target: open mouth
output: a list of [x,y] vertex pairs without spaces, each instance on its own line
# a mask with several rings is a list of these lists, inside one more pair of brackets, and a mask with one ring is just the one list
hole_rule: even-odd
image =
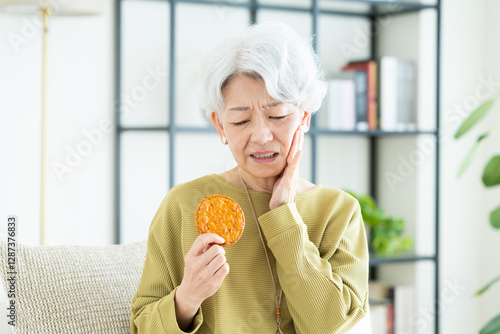
[[275,157],[279,153],[269,153],[271,154],[260,155],[252,154],[251,156],[258,159],[270,159]]
[[277,152],[262,151],[260,152],[255,152],[252,154],[250,154],[251,159],[256,163],[261,164],[266,164],[271,163],[277,160],[278,158],[279,153]]

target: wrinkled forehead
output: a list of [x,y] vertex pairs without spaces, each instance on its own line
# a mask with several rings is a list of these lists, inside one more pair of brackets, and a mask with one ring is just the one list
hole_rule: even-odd
[[[234,111],[237,112],[249,112],[253,110],[253,106],[243,103],[234,103],[236,104],[227,105],[227,106],[224,110],[228,112]],[[265,110],[281,105],[282,103],[277,101],[273,101],[260,106],[261,109]]]

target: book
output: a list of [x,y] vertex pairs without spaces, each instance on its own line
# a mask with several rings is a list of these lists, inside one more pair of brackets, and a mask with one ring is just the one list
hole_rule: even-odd
[[380,128],[385,131],[407,131],[416,129],[415,100],[415,64],[411,61],[405,60],[394,57],[382,57],[379,61],[379,120]]
[[392,310],[393,312],[393,303],[389,300],[370,300],[370,316],[371,322],[372,334],[393,334],[393,329],[392,325],[393,317]]
[[367,111],[367,76],[366,72],[358,71],[352,71],[352,73],[355,89],[355,100],[356,130],[361,131],[365,131],[369,129]]
[[322,125],[330,129],[338,129],[350,131],[354,130],[363,131],[368,130],[368,125],[366,119],[366,90],[367,84],[366,73],[359,71],[349,71],[345,72],[333,73],[329,75],[328,81],[329,83],[327,96],[325,105],[323,115],[320,119]]
[[[413,312],[413,287],[404,285],[391,285],[381,282],[369,281],[369,297],[370,307],[373,303],[375,310],[375,319],[373,319],[373,314],[371,313],[373,326],[377,325],[377,330],[389,334],[413,334],[413,328],[410,320]],[[381,325],[385,318],[386,326]],[[380,309],[385,307],[385,311]],[[369,312],[373,311],[371,307]]]
[[320,120],[321,125],[329,129],[341,130],[345,130],[349,131],[354,129],[356,120],[355,111],[355,84],[351,75],[347,75],[343,73],[334,73],[329,76],[328,81],[328,88],[326,102],[324,106],[323,114]]
[[341,68],[344,71],[361,71],[366,73],[367,81],[366,95],[367,107],[367,121],[369,130],[375,130],[378,128],[377,119],[377,76],[377,62],[373,60],[366,61],[360,61],[350,62]]

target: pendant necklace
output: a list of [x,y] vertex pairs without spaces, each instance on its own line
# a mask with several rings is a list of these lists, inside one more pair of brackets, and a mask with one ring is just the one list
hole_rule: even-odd
[[279,299],[277,294],[276,284],[273,273],[271,267],[266,247],[263,239],[262,234],[256,215],[254,207],[245,182],[243,180],[240,173],[239,166],[237,170],[238,171],[238,175],[242,184],[243,184],[245,190],[251,207],[254,218],[265,253],[268,266],[271,276],[273,284],[274,290],[276,308],[276,312],[277,330],[276,334],[283,334],[283,333],[280,327],[281,323],[281,319],[280,306],[283,292],[280,287]]

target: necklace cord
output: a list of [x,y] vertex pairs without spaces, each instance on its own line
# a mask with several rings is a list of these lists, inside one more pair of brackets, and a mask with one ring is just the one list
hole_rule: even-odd
[[276,309],[276,316],[278,327],[277,334],[283,334],[280,327],[281,321],[281,316],[280,307],[283,291],[284,290],[280,289],[280,294],[278,299],[276,285],[274,277],[270,263],[266,247],[263,238],[262,234],[256,215],[251,198],[246,185],[241,176],[239,168],[237,169],[240,180],[243,185],[246,192],[247,197],[251,207],[254,218],[264,250],[268,266],[272,280],[274,290]]

